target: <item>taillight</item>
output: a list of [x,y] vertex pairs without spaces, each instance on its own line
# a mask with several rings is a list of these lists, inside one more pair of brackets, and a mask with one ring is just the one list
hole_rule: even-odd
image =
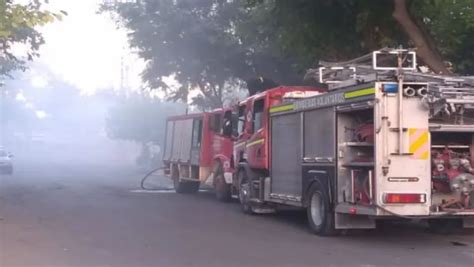
[[404,193],[385,193],[384,196],[384,203],[390,204],[405,203],[425,203],[426,201],[426,194],[422,194]]

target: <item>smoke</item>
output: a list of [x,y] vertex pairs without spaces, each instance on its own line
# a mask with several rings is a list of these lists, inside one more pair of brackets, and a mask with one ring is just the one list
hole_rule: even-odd
[[[111,90],[103,90],[91,95],[85,95],[76,87],[57,78],[50,78],[47,83],[40,86],[34,86],[27,75],[17,75],[14,79],[6,81],[5,85],[0,88],[1,133],[0,146],[14,154],[14,161],[18,164],[60,164],[70,166],[88,165],[109,166],[126,166],[135,167],[137,158],[143,153],[142,143],[137,140],[114,138],[107,134],[107,120],[110,116],[111,110],[118,105],[124,105],[131,101],[130,95]],[[129,110],[127,114],[120,116],[131,116],[137,120],[148,116],[145,110]],[[153,135],[157,131],[151,126],[149,134]],[[155,149],[155,154],[159,153],[159,149]],[[139,96],[148,99],[144,94]],[[156,140],[161,138],[157,135]]]

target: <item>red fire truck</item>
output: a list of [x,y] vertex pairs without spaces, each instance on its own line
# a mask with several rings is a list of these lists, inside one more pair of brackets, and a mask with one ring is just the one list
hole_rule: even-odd
[[[256,192],[252,192],[251,196],[252,205],[249,205],[245,199],[250,198],[250,194],[249,190],[252,188],[260,188],[264,178],[270,175],[269,171],[271,163],[270,138],[270,110],[281,110],[275,106],[289,101],[314,96],[326,91],[326,89],[321,87],[293,86],[280,86],[257,94],[250,97],[238,104],[237,112],[233,117],[233,134],[236,138],[234,144],[233,165],[235,170],[232,191],[242,202],[243,211],[247,213],[257,212],[262,213],[274,210],[263,204],[263,200],[258,197],[263,197],[263,191]],[[293,142],[291,139],[284,142]],[[254,183],[251,187],[249,183]]]
[[[271,106],[279,104],[285,99],[287,100],[311,96],[319,93],[322,89],[318,88],[299,86],[290,87],[286,86],[280,86],[263,92],[248,98],[235,107],[236,113],[231,109],[217,109],[211,112],[189,114],[171,117],[167,119],[163,160],[165,167],[165,174],[169,175],[173,181],[176,193],[196,193],[202,184],[215,188],[216,198],[221,201],[228,201],[233,197],[238,198],[239,186],[235,178],[235,161],[240,162],[244,160],[245,155],[241,153],[243,147],[248,146],[252,157],[259,163],[250,167],[268,168],[268,159],[266,158],[268,146],[265,141],[267,114],[266,110]],[[233,144],[234,140],[238,140],[236,153],[233,153]],[[234,116],[235,122],[234,127],[231,123]]]
[[[282,206],[306,209],[310,230],[319,235],[331,235],[339,229],[367,229],[376,227],[376,221],[400,218],[426,219],[432,227],[441,228],[458,224],[474,228],[474,80],[469,77],[451,77],[417,72],[415,52],[403,50],[384,50],[350,61],[337,64],[327,63],[316,72],[321,83],[326,83],[328,88],[280,86],[251,96],[230,110],[216,112],[225,118],[218,124],[210,123],[213,112],[171,118],[168,122],[165,163],[174,182],[177,192],[196,192],[200,182],[210,180],[226,200],[232,195],[239,198],[244,213],[266,213]],[[218,135],[229,146],[212,146],[212,137]],[[209,125],[223,125],[222,131]],[[226,182],[222,188],[218,186],[218,180]]]
[[171,117],[167,119],[165,143],[163,155],[163,160],[165,167],[165,173],[171,176],[175,189],[177,193],[192,193],[197,192],[201,184],[207,184],[215,189],[217,199],[224,201],[229,201],[231,197],[230,186],[231,188],[233,170],[230,161],[232,154],[232,147],[233,142],[231,136],[232,131],[231,124],[231,110],[227,109],[217,109],[211,112],[191,114]]
[[314,89],[313,96],[296,99],[276,89],[254,96],[239,104],[238,121],[235,114],[233,125],[238,125],[234,135],[238,137],[234,145],[234,188],[238,191],[242,210],[246,213],[257,213],[268,212],[278,207],[287,206],[306,209],[311,230],[318,235],[331,235],[338,229],[366,229],[375,227],[377,221],[398,218],[426,219],[432,227],[441,228],[458,224],[467,227],[474,227],[474,108],[474,79],[467,77],[450,77],[416,72],[416,55],[413,51],[394,50],[390,51],[378,51],[356,60],[340,64],[321,67],[317,73],[320,82],[328,83],[328,91]]

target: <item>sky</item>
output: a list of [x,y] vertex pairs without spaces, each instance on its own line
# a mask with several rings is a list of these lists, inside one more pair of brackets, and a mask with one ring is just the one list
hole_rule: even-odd
[[[119,89],[121,84],[121,70],[123,65],[125,87],[136,89],[141,88],[141,81],[139,75],[145,63],[128,50],[126,31],[117,28],[108,14],[98,14],[97,10],[103,0],[50,0],[47,8],[53,11],[58,10],[64,10],[69,14],[61,21],[55,22],[39,29],[43,34],[46,42],[40,49],[40,58],[36,60],[40,65],[48,67],[54,75],[76,86],[85,94],[92,94],[99,89]],[[47,78],[42,73],[38,73],[33,67],[30,71],[32,75],[31,81],[33,86],[40,87],[47,84]]]

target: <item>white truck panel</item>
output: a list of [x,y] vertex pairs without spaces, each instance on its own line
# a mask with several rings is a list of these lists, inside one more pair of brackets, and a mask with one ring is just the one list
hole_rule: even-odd
[[[375,170],[376,174],[376,197],[377,204],[394,213],[402,215],[428,215],[431,202],[431,176],[430,143],[428,124],[429,115],[428,110],[423,107],[419,98],[415,97],[403,97],[402,120],[402,137],[403,143],[401,147],[403,151],[399,151],[399,133],[398,128],[399,124],[398,102],[398,98],[397,94],[392,94],[384,98],[378,89],[375,97],[381,100],[376,107],[376,118],[386,117],[388,120],[380,120],[376,121],[376,129],[380,129],[376,135],[376,166]],[[383,200],[385,193],[421,193],[426,194],[426,202],[423,204],[385,204]],[[392,178],[408,178],[410,177],[417,177],[418,181],[410,181]],[[389,215],[379,209],[378,209],[378,215]],[[414,151],[410,151],[415,149],[415,153],[410,153]],[[386,174],[383,169],[388,171]]]
[[192,133],[193,119],[185,119],[183,120],[176,120],[174,123],[174,127],[173,136],[171,149],[173,150],[169,152],[171,155],[171,161],[178,162],[187,163],[190,159],[190,155],[192,139]]

